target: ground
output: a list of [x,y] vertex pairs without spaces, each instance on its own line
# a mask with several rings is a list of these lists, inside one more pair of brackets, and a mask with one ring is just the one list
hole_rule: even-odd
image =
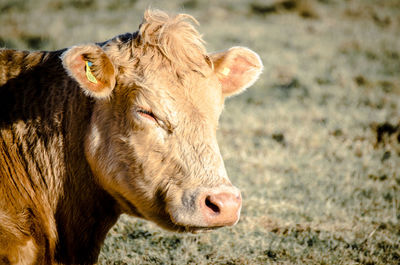
[[264,71],[257,83],[240,96],[227,100],[218,135],[221,151],[232,182],[242,190],[243,198],[242,218],[237,226],[203,234],[177,234],[163,231],[151,223],[123,215],[108,234],[100,256],[99,264],[371,264],[400,264],[400,2],[396,0],[256,0],[216,1],[204,0],[168,1],[120,0],[116,1],[96,0],[68,0],[12,1],[0,0],[0,46],[23,49],[57,49],[85,42],[106,40],[120,33],[136,31],[145,8],[150,6],[173,12],[185,12],[197,17],[209,51],[215,51],[238,45],[247,46],[259,53],[265,65]]

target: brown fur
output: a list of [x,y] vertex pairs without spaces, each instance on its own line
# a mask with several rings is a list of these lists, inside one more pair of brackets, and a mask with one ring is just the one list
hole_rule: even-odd
[[[247,49],[239,48],[213,55],[207,55],[200,35],[188,21],[193,19],[187,15],[169,16],[162,12],[149,10],[145,12],[144,20],[137,33],[119,36],[102,44],[86,44],[55,52],[24,52],[0,49],[0,264],[88,264],[95,263],[107,232],[122,212],[154,221],[163,227],[177,231],[197,231],[209,226],[193,198],[205,192],[238,192],[228,180],[216,140],[217,122],[223,107],[224,98],[240,92],[257,79],[262,69],[261,61],[255,53]],[[92,72],[99,82],[95,84],[87,81],[85,74],[85,60],[93,62]]]

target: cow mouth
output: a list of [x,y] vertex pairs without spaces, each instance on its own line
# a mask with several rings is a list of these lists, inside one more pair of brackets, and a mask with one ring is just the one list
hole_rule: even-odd
[[169,214],[166,213],[163,219],[164,222],[161,223],[159,222],[156,223],[165,229],[176,232],[181,233],[190,233],[194,234],[205,233],[213,231],[222,227],[224,226],[201,226],[189,224],[178,222]]
[[195,226],[186,225],[178,224],[173,223],[172,220],[168,220],[168,222],[162,222],[164,223],[159,222],[155,222],[156,224],[165,229],[173,232],[182,233],[188,233],[197,234],[210,232],[222,227],[223,226],[215,227]]
[[180,233],[189,233],[196,234],[210,232],[219,228],[221,227],[215,227],[195,226],[191,226],[180,224],[176,224],[171,221],[167,224],[159,224],[163,227],[168,230],[169,230]]
[[179,225],[177,230],[175,230],[176,232],[189,233],[195,234],[204,233],[210,232],[222,227],[210,227],[192,226],[181,226]]

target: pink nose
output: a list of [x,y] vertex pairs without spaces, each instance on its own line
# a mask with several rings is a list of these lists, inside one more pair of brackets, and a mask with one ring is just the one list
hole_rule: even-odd
[[202,200],[200,203],[202,204],[200,208],[205,219],[207,226],[211,227],[230,226],[236,224],[240,216],[240,212],[242,201],[241,197],[240,192],[231,192],[225,191],[220,193],[212,194],[205,194],[201,196]]

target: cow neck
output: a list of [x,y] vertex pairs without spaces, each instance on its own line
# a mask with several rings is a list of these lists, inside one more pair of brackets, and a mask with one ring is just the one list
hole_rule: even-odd
[[87,131],[94,105],[93,100],[84,95],[81,90],[73,80],[69,80],[67,86],[72,90],[63,105],[65,115],[63,118],[63,149],[65,165],[65,175],[63,184],[62,193],[58,201],[55,216],[57,226],[58,238],[58,242],[56,248],[56,258],[59,262],[86,264],[96,262],[102,245],[108,231],[115,223],[120,215],[120,211],[114,199],[103,189],[96,182],[84,155],[84,142],[85,132]]

